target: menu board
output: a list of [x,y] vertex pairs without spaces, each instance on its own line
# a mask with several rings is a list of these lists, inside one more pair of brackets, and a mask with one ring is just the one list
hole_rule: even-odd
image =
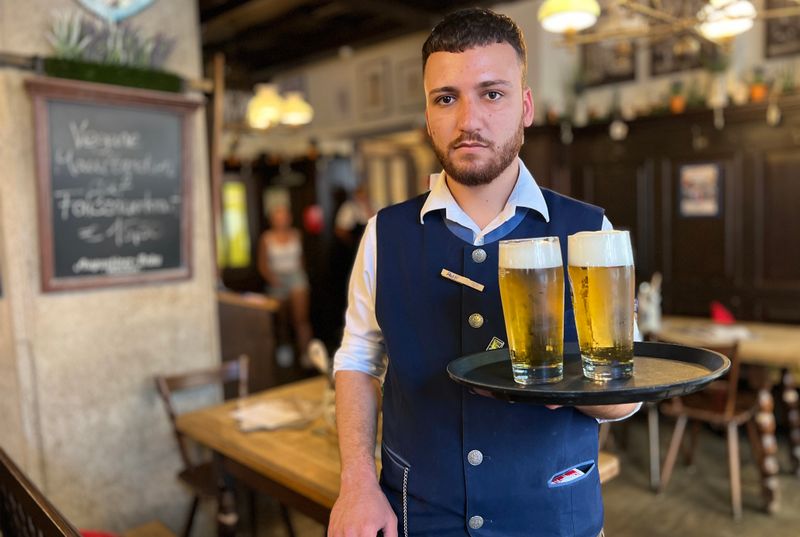
[[29,84],[36,101],[40,228],[43,286],[45,291],[137,283],[190,277],[189,238],[190,201],[188,180],[187,137],[187,108],[146,98],[151,92],[133,93],[141,90],[117,90],[120,94],[98,94],[99,89],[72,95],[52,91],[38,92],[35,84]]

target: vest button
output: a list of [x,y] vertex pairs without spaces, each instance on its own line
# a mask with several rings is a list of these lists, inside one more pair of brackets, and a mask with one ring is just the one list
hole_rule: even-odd
[[481,464],[483,460],[483,455],[481,451],[477,450],[471,450],[468,454],[467,459],[469,463],[473,466],[477,466]]
[[474,328],[480,328],[484,323],[484,319],[482,315],[478,313],[474,313],[469,316],[468,321],[469,325]]
[[483,526],[484,522],[484,518],[478,515],[476,515],[469,518],[468,524],[471,529],[479,529]]
[[487,257],[487,253],[484,249],[478,248],[479,249],[475,249],[472,253],[472,260],[476,263],[481,263],[485,261]]

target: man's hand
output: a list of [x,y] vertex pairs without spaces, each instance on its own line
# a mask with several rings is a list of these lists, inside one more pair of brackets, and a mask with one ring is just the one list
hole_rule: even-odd
[[[575,408],[587,415],[598,419],[615,420],[628,416],[636,410],[639,403],[628,403],[626,404],[603,405],[581,406],[576,406]],[[561,405],[545,405],[548,409],[553,410],[561,408]]]
[[385,496],[373,476],[357,484],[347,485],[343,481],[339,496],[332,510],[327,533],[328,537],[375,537],[381,529],[385,537],[398,537],[397,526],[397,518]]
[[336,411],[342,472],[339,496],[332,510],[328,531],[328,537],[376,537],[378,531],[383,530],[384,537],[397,537],[397,519],[378,483],[374,454],[375,446],[377,415],[380,393],[380,382],[376,378],[360,372],[344,370],[336,373]]

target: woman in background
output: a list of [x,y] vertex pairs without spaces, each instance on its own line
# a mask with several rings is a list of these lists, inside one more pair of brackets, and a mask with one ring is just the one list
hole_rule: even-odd
[[300,231],[292,227],[291,213],[284,204],[274,208],[270,213],[270,228],[263,233],[259,239],[258,262],[259,271],[268,286],[268,294],[281,302],[283,307],[289,308],[298,351],[301,357],[301,365],[307,366],[306,348],[312,337],[312,331],[309,319],[309,285],[304,266]]

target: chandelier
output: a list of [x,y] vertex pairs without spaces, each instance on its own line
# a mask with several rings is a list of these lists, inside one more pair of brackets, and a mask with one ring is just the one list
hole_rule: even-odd
[[[667,8],[667,4],[673,6],[676,0],[608,0],[600,3],[596,0],[546,0],[539,9],[538,19],[545,30],[563,35],[565,44],[577,45],[616,40],[625,40],[641,38],[657,39],[677,34],[694,34],[717,45],[727,45],[737,36],[751,29],[756,19],[766,19],[795,16],[800,16],[800,0],[792,0],[799,5],[772,9],[758,9],[751,0],[711,0],[690,16],[679,16]],[[618,20],[625,20],[626,24],[607,24],[600,28],[596,25],[601,9],[623,14]],[[631,22],[640,21],[639,25]]]
[[294,91],[287,92],[285,96],[280,96],[276,84],[257,84],[254,95],[247,105],[246,117],[248,125],[252,128],[264,130],[280,124],[292,126],[304,125],[310,123],[313,118],[313,109],[300,92]]

